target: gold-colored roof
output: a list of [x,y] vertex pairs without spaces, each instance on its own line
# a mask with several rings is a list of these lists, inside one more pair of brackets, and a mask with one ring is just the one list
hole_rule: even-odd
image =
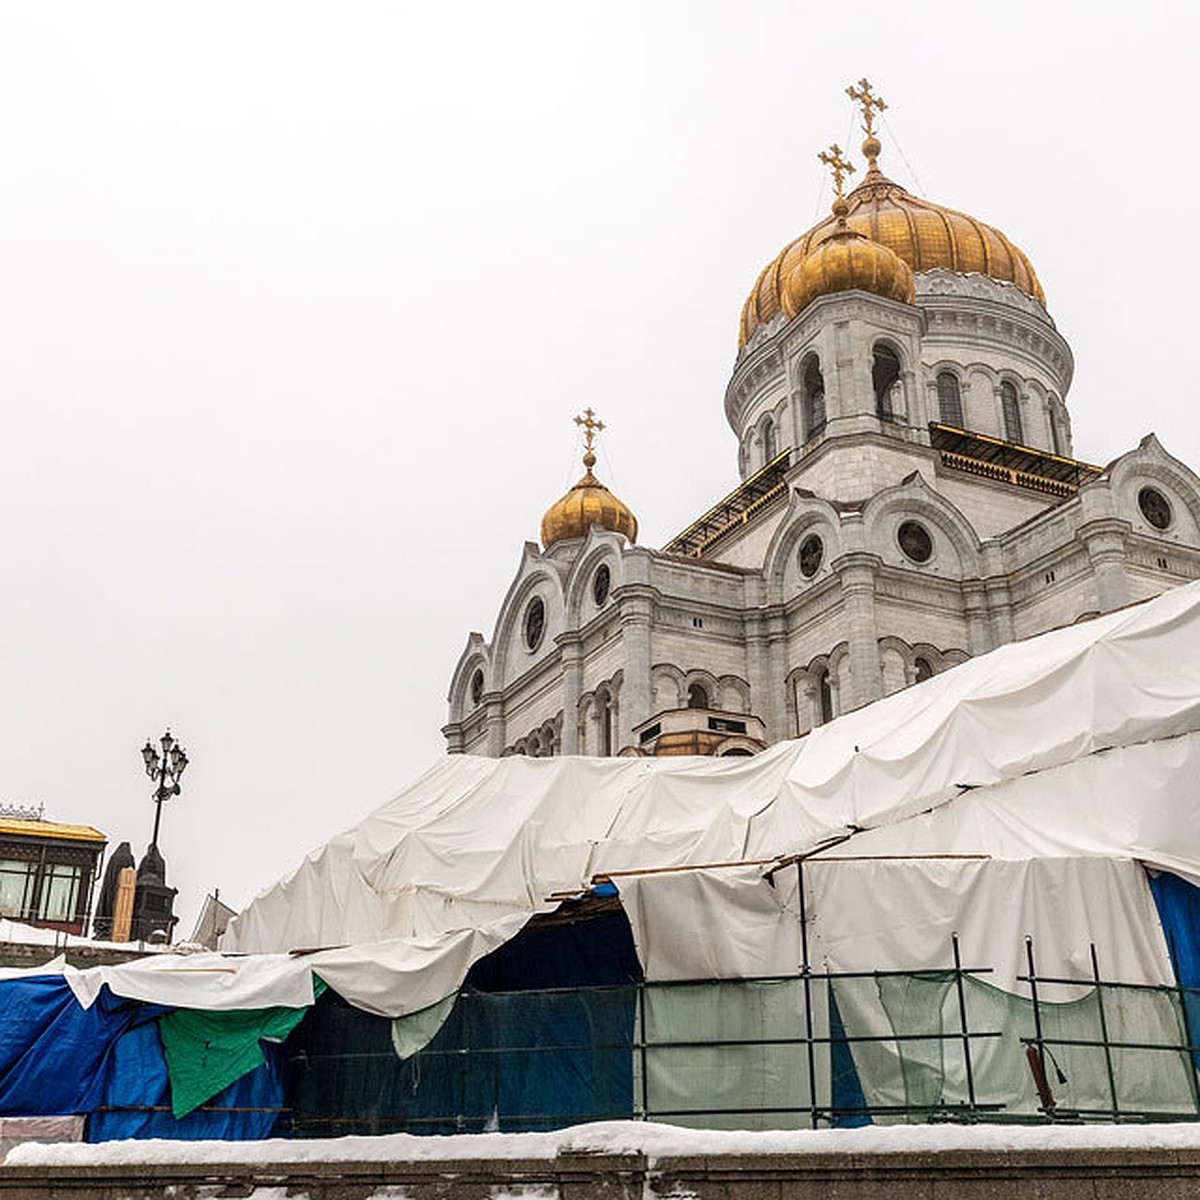
[[790,320],[819,296],[851,290],[861,290],[905,303],[913,303],[915,296],[912,269],[894,251],[849,226],[846,219],[850,206],[843,194],[843,177],[855,169],[842,158],[842,152],[836,143],[817,157],[830,168],[834,178],[836,195],[833,207],[834,227],[800,260],[783,280],[780,298],[782,309]]
[[636,542],[637,522],[631,510],[594,477],[592,470],[596,460],[593,450],[594,434],[605,427],[596,419],[590,406],[583,415],[574,419],[585,429],[586,447],[583,459],[585,474],[570,490],[546,511],[541,524],[541,540],[545,549],[560,541],[585,537],[592,526],[598,526],[622,534],[631,542]]
[[[869,135],[863,146],[870,165],[863,182],[846,196],[848,227],[888,248],[917,273],[940,268],[962,273],[976,273],[1011,283],[1044,305],[1045,295],[1030,260],[1002,232],[968,215],[912,195],[882,174],[876,162],[880,146],[878,139]],[[760,274],[742,309],[738,345],[744,345],[758,327],[784,311],[784,291],[796,267],[836,228],[837,216],[830,216],[787,245]]]
[[0,818],[0,835],[38,837],[103,843],[107,840],[105,835],[92,827],[81,825],[62,824],[46,821],[9,818]]

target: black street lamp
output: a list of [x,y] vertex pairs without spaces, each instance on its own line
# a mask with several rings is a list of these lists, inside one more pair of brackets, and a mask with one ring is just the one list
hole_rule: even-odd
[[178,796],[181,790],[179,780],[189,762],[185,752],[168,730],[160,740],[162,755],[149,740],[141,751],[147,775],[158,783],[153,797],[156,809],[151,847],[157,849],[162,807],[162,803],[173,796]]

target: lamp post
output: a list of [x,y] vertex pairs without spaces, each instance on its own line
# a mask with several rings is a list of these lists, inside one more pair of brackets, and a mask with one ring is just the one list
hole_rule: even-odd
[[142,752],[147,775],[158,784],[153,797],[156,809],[151,847],[157,849],[157,844],[161,818],[162,804],[171,797],[179,795],[181,790],[179,780],[188,764],[187,754],[167,730],[160,740],[161,752],[148,740]]

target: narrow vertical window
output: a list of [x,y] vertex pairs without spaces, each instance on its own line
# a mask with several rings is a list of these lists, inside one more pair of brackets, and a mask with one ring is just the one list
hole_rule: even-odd
[[805,436],[806,440],[816,436],[824,430],[826,419],[824,382],[819,360],[817,355],[808,355],[803,368],[803,384]]
[[819,724],[826,724],[833,719],[833,700],[831,684],[828,670],[823,668],[818,674],[817,681]]
[[944,371],[938,374],[936,382],[939,407],[939,420],[943,424],[963,429],[964,423],[959,379],[953,372]]
[[876,414],[883,419],[891,419],[894,415],[892,396],[900,377],[900,362],[898,354],[888,345],[881,343],[875,346],[873,356],[872,379],[876,402]]
[[764,422],[762,432],[763,455],[764,466],[776,457],[777,449],[776,431],[774,422],[769,416]]
[[705,688],[700,684],[691,684],[688,690],[687,708],[692,709],[707,709],[710,707],[708,694]]
[[612,755],[613,741],[613,730],[611,697],[605,692],[598,699],[598,716],[600,740],[600,752],[601,756],[607,757]]
[[1010,442],[1019,443],[1023,441],[1020,412],[1016,387],[1010,381],[1004,381],[1001,385],[1001,402],[1005,439]]

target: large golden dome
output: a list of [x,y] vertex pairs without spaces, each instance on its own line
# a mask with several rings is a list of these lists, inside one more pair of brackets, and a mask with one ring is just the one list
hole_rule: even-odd
[[[846,220],[850,228],[889,248],[916,273],[941,268],[961,273],[977,273],[1011,283],[1044,305],[1045,295],[1029,258],[1000,231],[972,217],[912,195],[882,174],[875,161],[879,151],[879,141],[870,135],[863,148],[870,162],[865,180],[846,197],[848,208]],[[784,311],[784,291],[797,266],[832,232],[838,218],[832,215],[789,244],[761,273],[743,307],[739,333],[739,346],[748,341],[758,327]]]
[[594,432],[603,428],[603,424],[593,419],[592,409],[587,408],[585,417],[575,417],[576,422],[585,427],[586,449],[583,459],[585,474],[570,490],[547,510],[541,521],[541,538],[544,550],[562,540],[585,537],[592,526],[598,526],[623,535],[632,543],[636,542],[637,520],[629,508],[595,478],[592,472],[596,460],[592,447]]

